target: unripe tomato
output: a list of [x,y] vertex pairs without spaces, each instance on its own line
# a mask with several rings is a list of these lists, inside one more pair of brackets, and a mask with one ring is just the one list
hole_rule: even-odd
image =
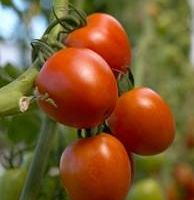
[[139,181],[135,184],[133,186],[130,192],[127,200],[165,200],[164,191],[163,193],[162,189],[159,184],[156,180],[149,178],[151,179],[146,179]]
[[123,145],[114,137],[108,134],[103,133],[96,136],[88,138],[78,140],[68,146],[63,153],[60,162],[60,172],[64,186],[71,200],[124,200],[127,195],[130,186],[131,180],[131,164],[126,151]]
[[131,62],[131,47],[128,38],[127,34],[119,22],[113,17],[107,14],[101,13],[95,13],[88,16],[87,19],[87,25],[79,29],[77,29],[70,33],[64,42],[67,46],[74,47],[81,47],[88,48],[94,51],[103,57],[113,70],[115,72],[120,71],[125,73],[128,69]]
[[119,99],[115,109],[108,120],[108,123],[113,134],[116,137],[123,143],[128,151],[136,153],[142,155],[151,155],[159,153],[165,150],[173,141],[175,133],[175,126],[174,119],[169,107],[161,97],[157,93],[152,90],[148,88],[135,88],[123,94]]
[[14,200],[19,199],[20,194],[22,190],[22,186],[23,187],[26,175],[26,170],[22,168],[17,168],[13,169],[9,169],[5,170],[1,176],[0,177],[0,199],[3,200]]
[[159,154],[151,156],[135,156],[135,162],[136,170],[140,172],[147,173],[151,173],[158,172],[161,168],[162,170],[163,165],[166,164],[167,159],[166,158],[165,154],[164,153],[160,153],[162,154]]
[[89,49],[67,48],[59,51],[49,58],[46,62],[38,75],[36,82],[39,94],[43,96],[46,94],[54,101],[55,106],[49,102],[39,98],[38,101],[39,106],[52,118],[66,125],[79,128],[86,128],[93,127],[103,122],[112,112],[116,104],[118,92],[116,80],[110,68],[104,60],[97,54]]
[[34,155],[32,151],[27,151],[29,152],[25,152],[23,155],[23,160],[21,166],[21,168],[28,169],[29,168],[32,161]]

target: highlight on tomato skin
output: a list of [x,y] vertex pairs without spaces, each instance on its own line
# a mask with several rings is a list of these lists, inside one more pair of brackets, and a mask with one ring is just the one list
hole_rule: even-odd
[[115,107],[118,96],[117,82],[108,64],[97,54],[89,49],[79,48],[67,48],[59,51],[49,58],[44,65],[38,75],[36,80],[36,84],[38,91],[38,96],[44,97],[45,93],[53,103],[50,102],[42,98],[38,98],[38,106],[53,119],[63,124],[78,128],[87,128],[94,127],[102,123],[111,113]]
[[132,168],[131,158],[129,159],[128,155],[124,147],[120,141],[110,134],[101,133],[95,136],[77,140],[68,146],[64,151],[61,157],[60,164],[60,172],[62,181],[65,188],[71,200],[125,200],[129,189],[131,185],[132,173],[133,173]]
[[122,26],[119,21],[112,16],[108,14],[102,13],[93,13],[87,17],[87,25],[81,28],[75,30],[70,33],[64,40],[64,44],[68,47],[77,47],[88,48],[94,51],[104,58],[109,65],[112,69],[115,74],[119,72],[126,73],[129,69],[131,62],[132,58],[131,45],[129,41],[128,36],[126,32]]
[[169,107],[165,101],[155,92],[149,88],[145,88],[139,87],[140,88],[135,88],[125,93],[119,97],[116,107],[111,115],[108,120],[107,120],[113,135],[119,139],[125,146],[128,151],[131,152],[142,155],[152,155],[160,153],[168,148],[172,143],[174,139],[175,135],[175,121],[172,113]]

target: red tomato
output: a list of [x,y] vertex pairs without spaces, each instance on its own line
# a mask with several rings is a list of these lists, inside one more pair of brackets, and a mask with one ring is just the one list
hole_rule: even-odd
[[[192,184],[193,180],[193,171],[192,166],[188,163],[187,163],[181,162],[183,163],[179,163],[175,166],[174,175],[176,181],[179,185],[184,187],[188,187]],[[194,188],[193,189],[194,191]]]
[[116,80],[110,68],[104,60],[97,54],[89,49],[69,48],[59,51],[47,60],[37,77],[36,82],[39,94],[44,96],[47,93],[49,97],[54,101],[54,105],[40,98],[38,100],[39,106],[51,117],[57,121],[67,125],[79,128],[86,128],[93,127],[103,122],[112,112],[116,104],[118,92]]
[[113,134],[115,136],[123,143],[128,151],[136,153],[142,155],[151,155],[159,153],[165,150],[172,142],[174,138],[175,132],[175,126],[174,119],[169,107],[159,95],[155,92],[148,88],[135,88],[123,94],[119,99],[115,109],[108,120],[108,123]]
[[88,138],[78,140],[68,146],[63,153],[60,163],[60,171],[63,183],[66,190],[71,200],[124,200],[126,197],[130,186],[131,178],[131,164],[126,151],[123,145],[114,137],[110,135],[102,133],[96,136]]
[[165,189],[166,193],[166,200],[179,200],[183,199],[182,196],[179,186],[178,188],[177,185],[173,182],[174,183],[169,183],[171,184],[167,185],[166,191]]
[[192,180],[189,184],[188,186],[187,184],[186,190],[188,198],[188,200],[194,200],[194,173],[192,179]]
[[193,149],[194,147],[194,135],[193,131],[188,133],[187,132],[186,139],[186,147],[189,149]]
[[103,57],[113,70],[115,72],[121,71],[125,73],[128,69],[131,62],[131,47],[128,38],[127,34],[119,22],[113,17],[107,14],[99,13],[95,13],[87,17],[87,25],[79,29],[75,30],[68,35],[64,42],[67,46],[74,47],[81,47],[88,48],[94,51]]

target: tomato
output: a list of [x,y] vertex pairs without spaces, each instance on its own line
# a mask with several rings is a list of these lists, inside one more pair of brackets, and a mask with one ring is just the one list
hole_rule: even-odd
[[127,195],[130,186],[131,180],[131,164],[126,151],[123,145],[114,137],[108,134],[102,133],[96,136],[78,140],[68,146],[64,151],[61,158],[60,163],[60,172],[64,186],[71,200],[124,200]]
[[166,199],[169,200],[179,200],[184,199],[184,198],[181,192],[182,192],[179,187],[176,187],[178,186],[174,183],[172,183],[168,184],[168,185],[165,191],[166,191]]
[[186,198],[187,196],[186,200],[194,200],[194,173],[191,181],[189,184],[189,185],[186,186]]
[[123,94],[119,99],[115,109],[108,120],[108,123],[113,134],[115,136],[123,143],[128,151],[136,153],[142,155],[151,155],[159,153],[163,151],[168,148],[173,141],[175,133],[175,126],[174,119],[169,107],[161,97],[157,93],[152,90],[148,88],[140,88],[135,88]]
[[107,14],[99,13],[95,13],[88,16],[87,19],[87,25],[79,29],[75,30],[68,35],[64,42],[66,46],[73,47],[81,47],[88,48],[94,51],[103,57],[113,70],[116,74],[119,71],[126,73],[128,69],[131,62],[131,49],[127,34],[119,22],[113,17]]
[[129,193],[128,198],[127,200],[161,200],[165,200],[164,193],[158,182],[154,179],[149,178],[147,179],[146,179],[139,181],[135,184],[133,186],[130,192]]
[[0,199],[3,200],[12,200],[19,199],[19,197],[23,187],[26,175],[26,170],[22,168],[16,168],[12,169],[6,169],[0,177]]
[[194,172],[193,171],[192,166],[187,163],[181,162],[183,163],[178,163],[175,167],[174,172],[174,176],[177,183],[178,184],[181,186],[185,187],[189,187],[189,185],[191,185],[193,181]]
[[162,168],[165,163],[166,165],[166,160],[167,160],[165,155],[163,154],[165,153],[162,153],[160,154],[147,157],[149,156],[135,156],[135,164],[137,171],[145,173],[152,173],[157,172]]
[[186,146],[189,150],[194,148],[194,133],[193,132],[189,132],[188,134],[187,132],[186,139]]
[[115,107],[118,95],[118,92],[116,80],[110,68],[104,60],[97,54],[89,49],[73,48],[67,48],[59,51],[48,59],[41,70],[36,80],[36,85],[38,89],[38,96],[48,94],[49,98],[54,101],[54,105],[49,102],[42,99],[43,98],[38,98],[38,104],[48,115],[57,121],[70,126],[80,128],[86,128],[93,127],[103,122],[111,113]]

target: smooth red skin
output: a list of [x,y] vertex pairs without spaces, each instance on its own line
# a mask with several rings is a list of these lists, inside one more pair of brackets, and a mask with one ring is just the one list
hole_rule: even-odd
[[42,68],[36,80],[36,85],[40,94],[43,95],[48,92],[50,98],[54,101],[57,107],[39,98],[38,103],[42,110],[46,112],[49,116],[57,121],[70,126],[80,128],[86,128],[93,127],[103,122],[111,113],[115,107],[118,95],[117,83],[113,74],[110,68],[104,60],[97,54],[89,49],[68,48],[59,51],[49,58]]
[[103,133],[96,136],[79,140],[69,145],[65,150],[62,155],[60,162],[60,172],[63,183],[66,190],[71,200],[123,200],[126,198],[131,182],[131,164],[126,151],[123,145],[114,137],[108,134]]
[[135,88],[125,93],[119,98],[115,109],[108,120],[109,125],[113,135],[119,139],[125,146],[128,151],[133,152],[137,154],[144,155],[152,155],[157,154],[163,151],[168,148],[173,141],[175,134],[175,123],[174,118],[171,112],[169,107],[161,97],[157,93],[152,90],[148,88]]
[[94,51],[103,57],[113,70],[114,73],[117,73],[118,71],[127,72],[128,69],[131,62],[131,47],[128,38],[127,34],[119,22],[113,17],[107,14],[99,13],[95,13],[88,16],[87,19],[87,25],[70,33],[64,42],[67,46],[74,47],[81,47],[88,48]]

